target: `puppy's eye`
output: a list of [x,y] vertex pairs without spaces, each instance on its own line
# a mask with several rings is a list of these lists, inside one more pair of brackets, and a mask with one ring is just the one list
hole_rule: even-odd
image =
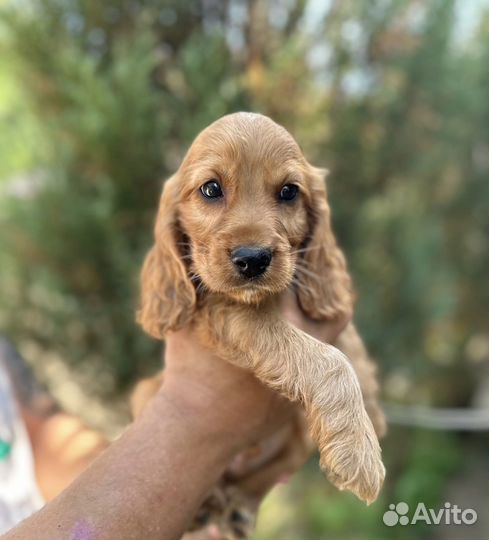
[[299,190],[297,185],[293,184],[285,184],[282,188],[279,194],[279,199],[283,201],[290,201],[294,199],[295,199],[298,194]]
[[211,199],[223,197],[223,193],[220,184],[214,179],[207,182],[200,187],[200,190],[204,197]]

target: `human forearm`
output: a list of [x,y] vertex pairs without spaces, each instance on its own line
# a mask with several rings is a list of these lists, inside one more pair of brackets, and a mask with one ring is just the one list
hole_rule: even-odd
[[154,399],[137,422],[107,450],[67,489],[35,515],[27,519],[3,538],[176,538],[180,536],[193,512],[216,480],[235,451],[236,440],[229,436],[213,416],[212,408],[193,410],[174,396],[161,391]]

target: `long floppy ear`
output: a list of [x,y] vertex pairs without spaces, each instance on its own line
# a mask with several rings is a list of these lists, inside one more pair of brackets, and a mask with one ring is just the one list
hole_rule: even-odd
[[[297,292],[299,303],[304,312],[312,319],[321,320],[337,321],[351,315],[353,307],[353,296],[351,280],[348,273],[344,255],[337,245],[331,226],[330,210],[327,202],[325,180],[327,171],[309,166],[309,179],[311,191],[310,212],[310,234],[304,247],[303,257],[298,266],[301,284]],[[300,266],[305,266],[306,271],[300,272]]]
[[141,275],[141,293],[140,308],[137,314],[137,320],[146,332],[154,337],[162,339],[168,331],[180,328],[190,321],[196,305],[196,294],[195,289],[187,274],[187,269],[181,257],[181,233],[178,228],[177,208],[178,178],[178,173],[165,182],[154,232],[155,236],[155,243],[146,256]]

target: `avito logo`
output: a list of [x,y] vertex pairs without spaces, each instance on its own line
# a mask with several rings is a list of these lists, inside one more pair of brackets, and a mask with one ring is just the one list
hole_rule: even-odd
[[402,501],[396,504],[390,504],[388,509],[383,516],[383,521],[385,525],[391,527],[399,524],[404,526],[420,522],[424,522],[429,525],[437,525],[441,523],[449,525],[452,524],[457,525],[462,524],[467,525],[471,525],[476,522],[478,517],[476,511],[472,509],[462,509],[457,505],[446,502],[442,508],[437,509],[427,508],[425,504],[421,502],[417,505],[415,510],[411,518],[409,516],[409,505]]

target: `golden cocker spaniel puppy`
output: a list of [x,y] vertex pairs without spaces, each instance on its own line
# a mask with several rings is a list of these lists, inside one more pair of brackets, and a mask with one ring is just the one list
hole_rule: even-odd
[[192,324],[202,342],[228,361],[253,372],[258,379],[303,408],[310,433],[320,452],[320,465],[337,488],[350,490],[368,504],[377,498],[385,473],[374,425],[380,435],[384,429],[384,419],[376,401],[377,386],[373,366],[353,325],[348,324],[336,343],[350,359],[336,347],[318,341],[282,319],[278,309],[281,294],[288,289],[295,292],[299,306],[309,318],[330,324],[348,320],[354,307],[351,283],[344,257],[332,233],[323,172],[309,164],[292,136],[282,127],[261,114],[237,113],[222,117],[201,132],[190,147],[178,171],[165,183],[155,228],[155,243],[146,258],[142,272],[142,293],[138,321],[150,335],[163,340],[167,332]]

